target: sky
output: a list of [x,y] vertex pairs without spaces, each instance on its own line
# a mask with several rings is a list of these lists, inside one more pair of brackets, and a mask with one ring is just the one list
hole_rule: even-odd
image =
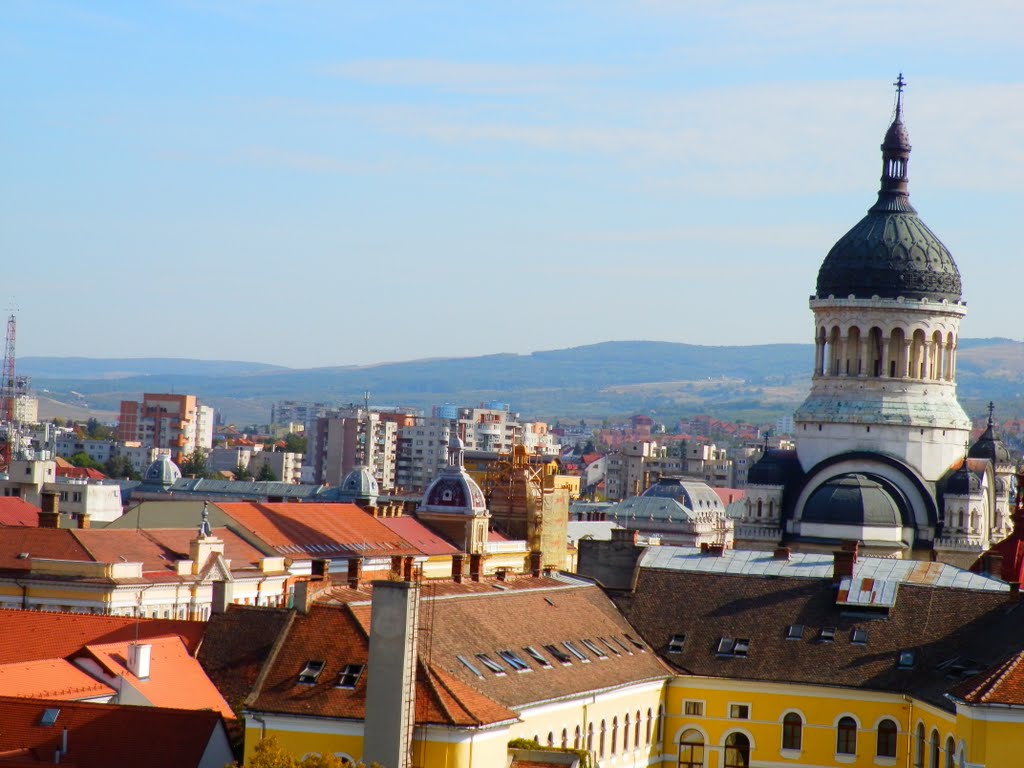
[[612,340],[648,339],[711,345],[811,342],[814,324],[807,304],[824,254],[874,203],[881,167],[879,146],[894,109],[893,80],[902,71],[908,82],[903,106],[911,140],[910,193],[920,216],[951,250],[962,274],[969,311],[961,335],[1018,337],[1020,222],[1024,208],[1024,3],[959,0],[694,2],[683,1],[337,2],[272,1],[73,2],[4,0],[0,5],[0,227],[0,309],[18,312],[18,355],[235,359],[308,367],[555,349]]

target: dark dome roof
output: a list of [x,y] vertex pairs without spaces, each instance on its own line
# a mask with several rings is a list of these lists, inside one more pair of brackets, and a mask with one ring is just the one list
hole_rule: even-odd
[[896,212],[873,209],[835,244],[826,257],[819,271],[816,292],[819,297],[835,296],[842,299],[852,294],[860,298],[878,297],[960,301],[962,293],[960,274],[950,252],[931,230],[912,212]]
[[805,504],[802,516],[802,521],[824,523],[877,526],[901,526],[906,508],[906,503],[902,496],[892,484],[878,476],[855,473],[850,473],[832,477],[813,491]]
[[963,496],[978,493],[981,489],[981,478],[975,473],[970,471],[966,461],[948,478],[945,488],[945,492],[949,494]]
[[1010,451],[1002,441],[996,436],[993,424],[990,420],[986,430],[970,448],[967,455],[971,458],[989,459],[996,465],[1012,463]]
[[843,298],[853,295],[868,300],[873,296],[890,299],[898,298],[959,301],[963,295],[960,274],[949,251],[938,238],[919,218],[909,200],[907,172],[911,147],[908,134],[902,118],[902,105],[898,100],[894,119],[887,131],[882,145],[883,171],[878,199],[867,215],[839,240],[828,253],[819,271],[816,290],[816,296]]
[[765,485],[776,486],[785,485],[794,472],[800,470],[795,450],[769,449],[763,453],[761,458],[748,469],[747,485]]

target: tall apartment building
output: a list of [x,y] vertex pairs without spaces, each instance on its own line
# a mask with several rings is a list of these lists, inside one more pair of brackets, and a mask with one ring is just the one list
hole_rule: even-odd
[[308,437],[309,466],[313,468],[314,483],[338,485],[355,466],[372,464],[379,485],[382,490],[390,490],[396,486],[396,459],[399,426],[408,418],[405,414],[384,413],[357,407],[335,410],[316,420],[314,429]]
[[121,441],[137,441],[144,447],[169,449],[176,463],[197,448],[210,449],[212,445],[214,414],[212,407],[200,405],[195,395],[158,394],[145,393],[142,402],[122,400],[117,428],[117,439]]
[[398,439],[396,483],[402,491],[416,493],[423,492],[436,476],[442,467],[447,466],[447,450],[454,421],[440,416],[416,417],[414,423],[402,429]]

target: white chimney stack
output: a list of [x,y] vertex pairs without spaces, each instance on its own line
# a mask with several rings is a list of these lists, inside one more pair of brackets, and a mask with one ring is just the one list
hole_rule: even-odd
[[152,645],[141,643],[130,643],[128,647],[128,656],[127,663],[129,671],[138,679],[144,680],[149,678],[150,672]]

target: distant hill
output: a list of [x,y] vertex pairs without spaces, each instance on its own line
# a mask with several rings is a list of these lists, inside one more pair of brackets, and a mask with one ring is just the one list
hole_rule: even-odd
[[[515,410],[541,418],[594,417],[635,412],[654,412],[667,421],[684,414],[713,413],[721,417],[767,420],[792,411],[808,390],[814,350],[809,343],[715,347],[663,342],[612,342],[526,354],[497,354],[477,357],[418,360],[366,366],[294,369],[257,363],[160,359],[92,360],[81,358],[24,358],[18,369],[33,376],[35,387],[55,399],[105,411],[117,411],[118,400],[138,398],[143,391],[193,392],[222,412],[227,420],[242,423],[268,420],[270,404],[281,398],[345,403],[361,401],[363,390],[370,390],[374,403],[425,408],[446,402],[469,404],[492,400],[510,403]],[[1024,384],[1024,342],[997,339],[961,339],[958,361],[959,393],[969,412],[979,411],[988,399],[999,401],[1001,414],[1016,414]]]

